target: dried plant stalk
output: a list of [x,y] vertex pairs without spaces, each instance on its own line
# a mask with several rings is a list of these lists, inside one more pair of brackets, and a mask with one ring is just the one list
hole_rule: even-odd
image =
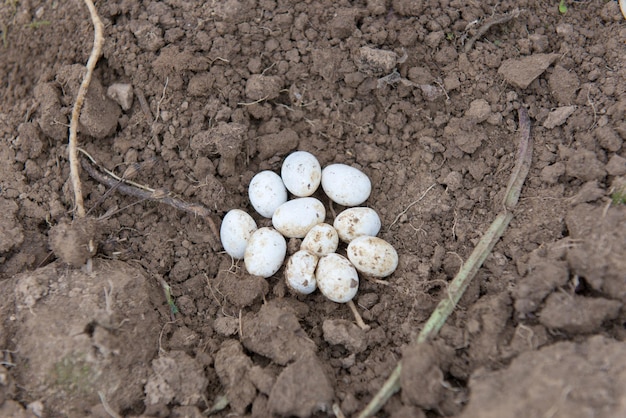
[[[518,202],[522,187],[530,168],[532,157],[533,142],[530,133],[530,121],[526,109],[520,106],[519,113],[519,122],[520,140],[516,164],[511,175],[504,198],[504,211],[498,215],[481,239],[470,256],[450,284],[447,290],[447,297],[442,299],[424,326],[417,338],[418,343],[425,342],[435,337],[460,300],[468,286],[487,257],[508,226],[513,216],[512,211]],[[357,417],[362,418],[370,417],[380,410],[391,396],[400,390],[400,381],[402,366],[400,361],[379,391],[366,407]]]

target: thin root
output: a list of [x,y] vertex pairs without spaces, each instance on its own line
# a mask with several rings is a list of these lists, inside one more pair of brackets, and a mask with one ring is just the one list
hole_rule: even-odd
[[348,305],[350,308],[355,318],[355,320],[357,324],[362,330],[366,331],[370,329],[370,327],[366,324],[365,323],[359,313],[357,308],[352,300],[348,301]]
[[465,53],[469,52],[472,48],[475,42],[479,39],[492,27],[496,25],[500,25],[506,23],[520,15],[520,10],[517,8],[512,11],[502,16],[496,17],[485,22],[485,24],[481,26],[476,34],[469,40],[465,46],[464,51]]
[[388,230],[390,230],[393,225],[397,223],[402,216],[407,213],[410,208],[422,200],[423,200],[427,193],[436,186],[436,183],[434,183],[426,189],[418,199],[410,203],[403,211],[399,213],[389,227]]
[[104,27],[99,17],[92,0],[84,0],[85,3],[89,10],[94,27],[94,42],[92,50],[86,66],[87,70],[80,86],[72,112],[69,133],[68,149],[70,166],[70,177],[74,194],[76,215],[81,218],[86,216],[82,192],[82,187],[79,175],[80,170],[79,165],[77,138],[78,123],[81,109],[97,62],[101,54],[104,39],[103,35]]

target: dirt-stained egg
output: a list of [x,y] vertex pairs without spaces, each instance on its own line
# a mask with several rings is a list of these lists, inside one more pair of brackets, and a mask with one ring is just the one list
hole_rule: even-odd
[[339,204],[345,206],[357,206],[366,201],[371,192],[371,182],[367,175],[358,169],[344,164],[333,164],[326,167],[322,170],[322,175],[321,184],[324,191],[330,199]]
[[258,173],[252,178],[248,189],[250,202],[256,211],[262,216],[268,218],[272,217],[276,209],[282,204],[287,201],[287,191],[283,182],[280,176],[272,171],[266,170]]
[[249,240],[253,232],[257,230],[257,224],[251,216],[243,210],[237,209],[232,209],[224,217],[220,229],[220,240],[225,251],[232,257],[236,259],[242,259]]
[[281,170],[281,176],[285,186],[289,192],[298,197],[306,197],[310,196],[316,191],[320,184],[321,180],[321,167],[319,162],[315,156],[305,151],[296,151],[285,158]]
[[347,249],[347,256],[357,270],[364,274],[375,277],[385,277],[390,275],[396,270],[398,263],[398,254],[391,244],[381,238],[369,236],[361,236],[351,241]]
[[339,239],[338,233],[333,226],[325,223],[321,223],[312,227],[306,235],[303,240],[300,247],[302,250],[306,250],[320,257],[333,253],[337,250]]
[[317,199],[310,197],[298,198],[285,202],[276,209],[272,218],[272,223],[275,229],[288,238],[304,238],[312,227],[324,221],[326,214],[323,204]]
[[282,265],[286,255],[286,251],[287,247],[285,238],[278,232],[272,228],[264,227],[256,230],[249,239],[244,255],[244,262],[248,273],[265,278],[272,276],[279,270]]
[[300,294],[309,294],[315,291],[316,285],[315,271],[318,263],[318,257],[306,250],[300,250],[295,253],[288,259],[285,270],[285,277],[288,287]]
[[358,274],[355,268],[348,259],[336,253],[332,253],[319,259],[315,275],[317,281],[317,285],[323,295],[331,301],[339,303],[346,303],[353,299],[358,290],[359,282]]
[[376,236],[380,230],[381,226],[381,222],[379,217],[375,210],[365,207],[353,207],[345,210],[338,214],[334,221],[333,225],[342,241],[349,243],[354,239],[360,236]]

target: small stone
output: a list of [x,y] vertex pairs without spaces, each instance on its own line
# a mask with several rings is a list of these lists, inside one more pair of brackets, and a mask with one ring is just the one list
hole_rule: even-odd
[[557,126],[559,126],[566,122],[567,118],[576,110],[576,106],[568,106],[560,107],[549,113],[546,119],[543,124],[544,128],[548,129],[552,129]]
[[498,74],[502,76],[507,82],[519,88],[525,89],[551,65],[560,55],[558,54],[537,54],[530,56],[517,59],[509,59],[503,62],[498,70]]
[[369,47],[361,47],[355,61],[360,71],[369,74],[371,73],[376,74],[388,74],[395,68],[397,61],[397,55],[392,51],[371,48]]
[[470,108],[465,112],[465,117],[470,119],[476,123],[480,123],[484,121],[488,118],[491,113],[491,108],[488,102],[484,99],[476,99],[470,103]]
[[133,90],[131,84],[121,83],[114,83],[108,87],[107,92],[107,96],[117,102],[121,106],[124,111],[128,111],[132,107],[133,101]]

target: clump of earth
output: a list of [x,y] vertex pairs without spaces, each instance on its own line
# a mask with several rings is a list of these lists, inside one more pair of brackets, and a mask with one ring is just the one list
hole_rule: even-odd
[[[105,42],[79,120],[80,158],[97,170],[121,176],[131,166],[139,169],[131,180],[151,196],[167,196],[206,212],[178,210],[158,200],[127,195],[125,186],[105,185],[83,169],[80,176],[88,217],[76,217],[67,153],[69,119],[93,41],[93,26],[83,2],[8,1],[0,9],[2,87],[0,97],[0,212],[0,416],[267,416],[358,416],[402,359],[400,390],[383,405],[378,417],[456,416],[465,418],[498,416],[611,417],[626,415],[624,386],[626,274],[626,31],[617,1],[567,2],[567,13],[559,12],[558,3],[374,0],[359,2],[291,2],[280,0],[229,0],[221,3],[97,1],[96,7],[104,25]],[[253,276],[220,249],[214,233],[226,211],[240,207],[253,214],[246,190],[255,172],[279,169],[284,157],[295,150],[309,151],[325,166],[337,162],[358,168],[372,180],[372,195],[366,204],[378,213],[385,228],[378,235],[398,249],[399,267],[386,281],[362,280],[355,304],[368,327],[360,329],[347,305],[330,302],[318,293],[302,298],[286,287],[282,270],[267,279]],[[511,224],[484,263],[455,310],[434,340],[418,345],[415,339],[458,271],[499,211],[519,142],[517,109],[528,109],[534,145],[532,165]],[[325,201],[328,222],[343,208]],[[290,241],[289,252],[300,247],[297,240]]]

